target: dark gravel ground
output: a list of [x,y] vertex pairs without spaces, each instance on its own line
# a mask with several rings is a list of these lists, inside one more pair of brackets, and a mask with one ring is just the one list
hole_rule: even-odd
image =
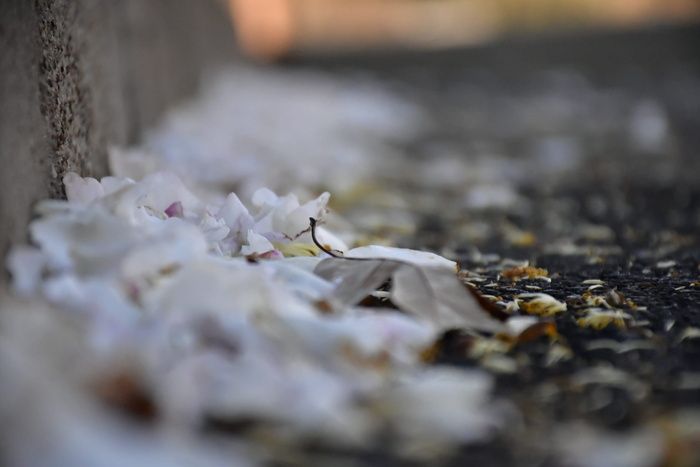
[[[462,155],[466,170],[484,168],[497,159],[496,176],[466,185],[429,186],[397,177],[387,187],[412,201],[420,227],[409,234],[395,233],[394,238],[400,245],[448,252],[481,281],[472,283],[483,293],[507,302],[520,293],[543,292],[567,304],[567,310],[552,316],[559,338],[545,336],[513,346],[493,366],[485,355],[469,353],[475,338],[456,331],[445,335],[433,360],[435,364],[487,367],[497,375],[496,394],[512,401],[523,415],[519,427],[485,445],[468,447],[445,465],[565,465],[557,453],[554,434],[562,424],[582,420],[604,433],[628,433],[641,426],[658,426],[667,446],[661,460],[652,465],[700,465],[700,431],[687,434],[677,416],[700,406],[700,298],[700,54],[699,26],[628,33],[515,41],[478,50],[446,52],[427,56],[396,55],[298,61],[295,65],[318,67],[339,74],[361,73],[387,83],[428,110],[433,124],[413,140],[396,142],[420,168],[448,152]],[[480,183],[494,190],[506,189],[513,202],[479,205],[464,203],[464,193]],[[530,265],[547,270],[551,282],[536,279],[506,280],[499,274],[513,264],[507,260],[528,260]],[[592,327],[586,325],[589,294],[603,298],[619,319]],[[390,465],[396,462],[379,455],[355,460]],[[360,219],[372,207],[365,206],[353,215]],[[603,465],[591,460],[566,465]],[[586,280],[600,280],[600,286],[592,288]]]

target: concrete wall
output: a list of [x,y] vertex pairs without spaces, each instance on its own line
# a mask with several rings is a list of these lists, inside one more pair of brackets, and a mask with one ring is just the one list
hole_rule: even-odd
[[[137,142],[145,129],[155,124],[168,107],[193,94],[206,71],[235,59],[233,34],[223,2],[214,0],[0,0],[0,227],[0,257],[4,258],[11,242],[26,241],[26,228],[33,203],[42,198],[62,196],[61,178],[66,171],[75,171],[84,175],[101,176],[107,173],[106,148],[112,144],[124,145]],[[0,285],[8,279],[5,270],[0,267]]]

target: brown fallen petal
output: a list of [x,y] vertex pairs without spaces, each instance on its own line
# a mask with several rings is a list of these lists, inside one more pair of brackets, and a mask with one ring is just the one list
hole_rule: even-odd
[[444,332],[440,338],[436,340],[434,344],[424,349],[420,354],[421,360],[425,363],[430,364],[443,361],[462,361],[467,357],[474,346],[477,338],[460,330],[455,329],[451,329]]
[[517,337],[517,343],[526,343],[544,336],[548,336],[551,338],[558,338],[558,334],[556,325],[554,321],[541,321],[530,326],[520,333]]
[[157,415],[157,408],[153,399],[137,375],[132,372],[121,370],[105,376],[93,385],[94,390],[98,397],[108,405],[116,408],[138,419],[145,421],[151,421],[155,419]]
[[373,308],[392,309],[396,309],[396,307],[391,301],[386,298],[381,298],[374,295],[369,295],[360,301],[358,305],[365,308]]
[[483,296],[480,292],[471,286],[467,285],[467,289],[472,295],[476,300],[483,310],[496,319],[500,321],[506,321],[511,315],[503,308],[498,305],[492,301]]
[[314,303],[314,304],[317,310],[323,315],[329,315],[333,314],[333,308],[331,303],[325,300],[320,300]]

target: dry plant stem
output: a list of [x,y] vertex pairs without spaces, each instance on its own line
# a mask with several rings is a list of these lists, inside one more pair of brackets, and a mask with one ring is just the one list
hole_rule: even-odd
[[337,254],[331,251],[319,242],[316,236],[316,226],[318,225],[318,221],[315,218],[311,217],[309,219],[312,239],[315,245],[322,251],[330,255],[331,257],[343,259],[365,259],[363,258],[348,258]]
[[379,258],[373,258],[369,257],[365,258],[349,257],[339,255],[325,247],[317,238],[316,233],[316,228],[320,222],[316,219],[311,216],[309,219],[310,223],[310,227],[312,239],[314,243],[320,250],[334,258],[347,260],[364,261],[373,261],[380,260],[389,261],[414,267],[416,266],[407,262],[395,259]]

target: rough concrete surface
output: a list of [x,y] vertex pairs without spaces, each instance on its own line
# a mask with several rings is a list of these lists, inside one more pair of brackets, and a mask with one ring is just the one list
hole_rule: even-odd
[[[231,26],[222,3],[215,0],[129,0],[117,2],[106,0],[0,0],[0,189],[0,254],[4,259],[11,242],[24,241],[33,203],[42,198],[62,196],[61,177],[69,170],[85,175],[101,176],[107,173],[107,149],[109,145],[123,145],[137,142],[146,128],[155,124],[166,109],[194,92],[206,71],[232,58],[235,54]],[[0,270],[0,280],[6,280],[6,271]]]

